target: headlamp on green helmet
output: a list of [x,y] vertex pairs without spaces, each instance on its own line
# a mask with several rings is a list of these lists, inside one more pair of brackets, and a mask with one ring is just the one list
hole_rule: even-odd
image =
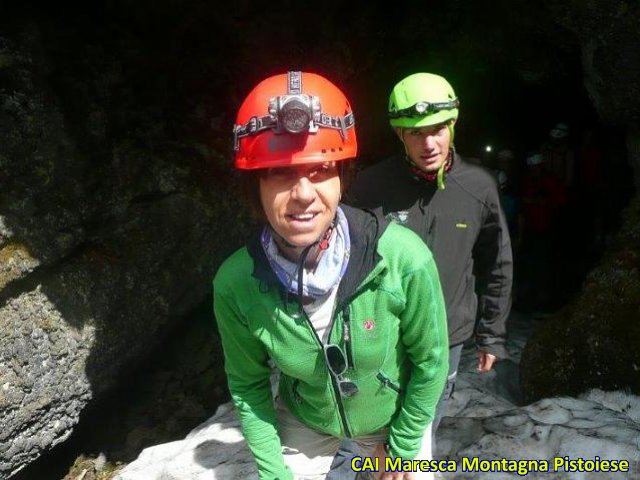
[[422,101],[417,103],[410,107],[399,110],[391,111],[388,112],[388,118],[417,117],[421,117],[433,114],[442,110],[451,110],[459,107],[459,103],[458,99],[447,102],[440,102],[434,103]]
[[457,119],[458,115],[459,101],[453,89],[446,79],[438,75],[427,73],[417,73],[409,76],[397,83],[393,89],[389,98],[388,116],[392,127],[412,128],[434,125]]

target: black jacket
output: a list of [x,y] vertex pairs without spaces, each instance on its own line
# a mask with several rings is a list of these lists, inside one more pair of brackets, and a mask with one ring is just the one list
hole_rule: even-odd
[[495,178],[484,168],[466,162],[455,153],[452,169],[445,175],[445,190],[437,189],[436,183],[418,179],[411,173],[408,162],[402,157],[392,157],[362,171],[356,178],[347,195],[347,203],[372,210],[380,209],[385,217],[411,228],[427,243],[435,257],[446,302],[450,346],[461,344],[475,333],[477,348],[503,359],[508,357],[505,347],[506,321],[511,305],[512,267],[512,254],[507,224],[500,203]]

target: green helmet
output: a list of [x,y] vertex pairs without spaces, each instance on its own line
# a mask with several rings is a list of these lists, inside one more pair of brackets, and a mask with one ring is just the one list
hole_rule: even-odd
[[393,89],[389,98],[388,115],[392,127],[413,128],[434,125],[457,119],[459,111],[459,102],[452,87],[447,80],[440,76],[428,73],[417,73],[409,76],[397,83]]

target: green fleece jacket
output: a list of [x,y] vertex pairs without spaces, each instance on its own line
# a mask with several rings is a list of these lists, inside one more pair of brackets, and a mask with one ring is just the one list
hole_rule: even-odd
[[[357,437],[389,427],[390,454],[412,460],[418,452],[423,431],[431,421],[447,376],[448,350],[445,308],[437,270],[431,253],[419,237],[407,228],[386,222],[370,213],[342,206],[349,223],[351,246],[349,265],[340,286],[328,343],[341,344],[349,357],[350,369],[344,374],[358,385],[359,392],[351,398],[342,398],[326,364],[322,344],[305,314],[300,312],[296,297],[286,293],[271,270],[256,239],[223,262],[214,280],[214,308],[223,347],[229,388],[238,411],[246,440],[256,460],[261,479],[291,479],[291,474],[284,464],[270,385],[270,358],[281,371],[279,395],[292,414],[311,429],[338,437]],[[351,335],[342,336],[346,323]]]

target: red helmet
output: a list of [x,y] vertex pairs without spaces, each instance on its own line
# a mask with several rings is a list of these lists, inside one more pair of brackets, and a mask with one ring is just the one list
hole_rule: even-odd
[[357,144],[352,109],[345,95],[331,82],[319,75],[306,72],[290,72],[266,78],[252,90],[240,107],[233,130],[236,168],[245,170],[351,159],[357,155]]

